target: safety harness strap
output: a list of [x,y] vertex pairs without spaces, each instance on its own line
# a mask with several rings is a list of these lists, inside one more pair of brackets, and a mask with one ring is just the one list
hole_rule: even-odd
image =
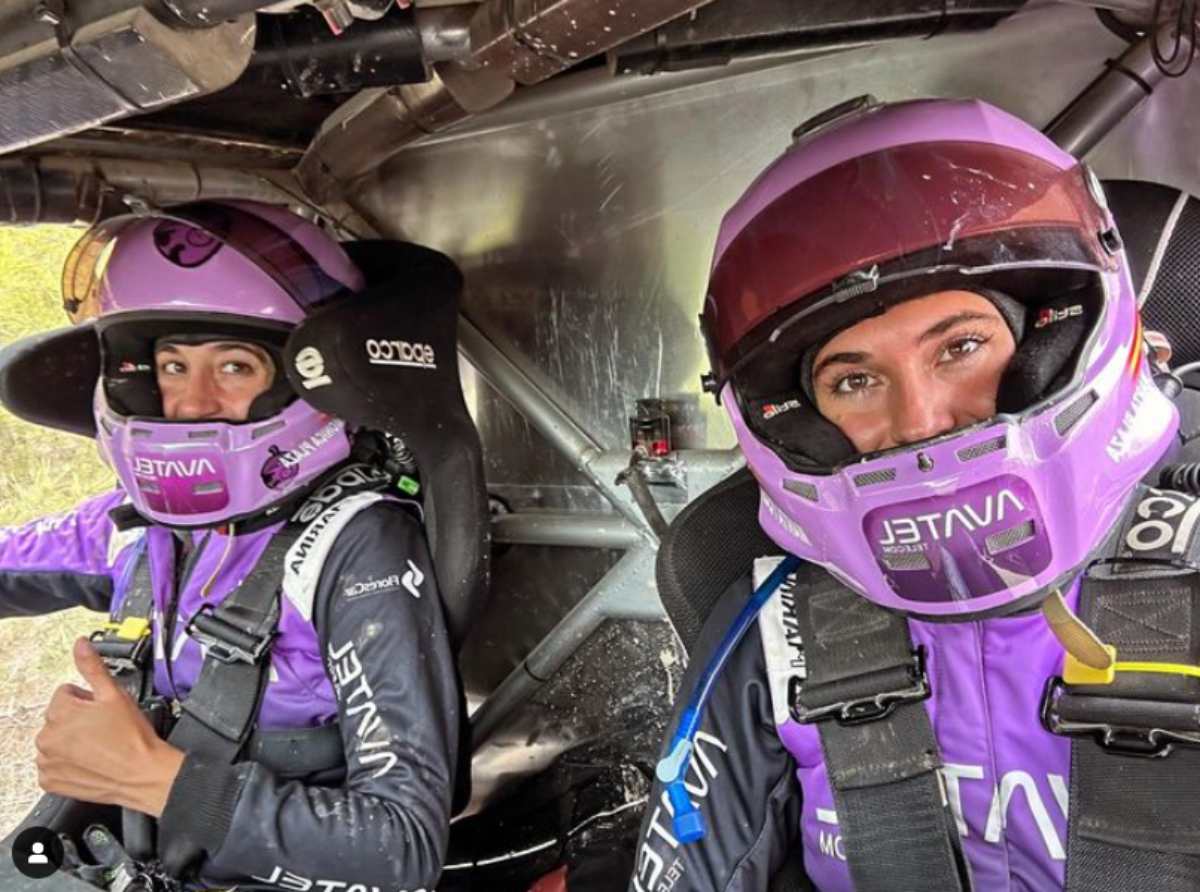
[[181,704],[182,714],[167,741],[191,754],[232,764],[239,755],[253,727],[270,669],[269,651],[275,637],[280,614],[279,588],[287,552],[302,530],[287,524],[272,536],[261,558],[240,585],[216,607],[206,605],[193,616],[187,627],[187,635],[203,645],[206,657],[192,690]]
[[[1158,567],[1141,562],[1102,567],[1085,577],[1080,598],[1080,615],[1117,654],[1116,670],[1107,684],[1068,684],[1053,678],[1042,710],[1051,730],[1073,735],[1066,875],[1067,892],[1101,889],[1154,889],[1158,892],[1183,892],[1200,889],[1200,811],[1197,807],[1197,781],[1200,777],[1200,679],[1169,667],[1200,667],[1200,576],[1195,571]],[[1138,671],[1120,671],[1123,666],[1143,667]]]
[[850,872],[858,892],[924,888],[965,892],[971,888],[969,868],[937,773],[942,761],[931,724],[921,701],[930,695],[921,652],[913,650],[905,619],[871,604],[823,572],[817,574],[809,587],[798,586],[797,616],[807,664],[808,677],[792,690],[791,716],[800,723],[817,723]]
[[132,570],[123,600],[104,627],[90,636],[92,644],[117,683],[137,702],[144,705],[150,696],[152,688],[151,629],[151,617],[153,609],[153,590],[146,540],[143,536],[132,559]]

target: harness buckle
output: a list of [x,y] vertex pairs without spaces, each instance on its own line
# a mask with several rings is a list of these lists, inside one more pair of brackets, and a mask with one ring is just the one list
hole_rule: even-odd
[[207,655],[223,663],[242,662],[256,666],[272,645],[276,632],[259,635],[244,631],[216,615],[214,605],[205,603],[192,617],[185,629],[187,635],[201,644]]
[[129,617],[120,623],[108,622],[102,628],[91,633],[89,639],[104,663],[113,675],[117,675],[140,670],[143,666],[151,644],[151,630],[149,620],[145,618]]
[[791,699],[791,717],[800,724],[811,724],[832,719],[845,727],[877,721],[889,717],[898,705],[922,701],[928,698],[931,692],[925,666],[924,647],[918,647],[913,652],[907,671],[911,684],[905,687],[880,692],[812,708],[805,707],[799,697],[802,688],[795,691]]
[[[1134,700],[1130,698],[1099,697],[1072,692],[1069,685],[1059,676],[1052,676],[1047,680],[1042,699],[1040,714],[1042,726],[1049,732],[1060,736],[1077,737],[1091,736],[1104,751],[1117,755],[1142,758],[1164,758],[1170,755],[1176,746],[1200,747],[1200,728],[1194,733],[1137,722],[1114,721],[1110,716],[1123,700],[1128,707],[1138,704],[1152,705],[1157,714],[1167,717],[1173,708],[1177,708],[1181,727],[1197,726],[1196,705],[1183,702]],[[1065,695],[1073,698],[1074,712],[1086,711],[1089,699],[1094,710],[1103,707],[1104,717],[1091,721],[1079,718],[1069,719],[1061,717],[1059,707]]]

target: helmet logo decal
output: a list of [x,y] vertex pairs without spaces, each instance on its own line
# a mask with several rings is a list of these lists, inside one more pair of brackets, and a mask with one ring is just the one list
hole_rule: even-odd
[[366,339],[365,346],[370,364],[402,366],[433,370],[437,368],[433,347],[423,343],[398,340]]
[[889,585],[898,596],[910,601],[931,602],[967,601],[1013,587],[1043,572],[1050,564],[1052,555],[1049,538],[1037,499],[1028,483],[1015,475],[1004,474],[946,495],[933,496],[878,507],[867,513],[862,526],[872,552]]
[[936,511],[911,517],[903,517],[882,520],[885,537],[877,543],[883,547],[921,544],[926,541],[937,541],[954,537],[956,522],[964,531],[971,532],[1004,520],[1006,505],[1015,511],[1025,510],[1025,506],[1011,490],[1003,489],[997,494],[986,494],[982,506],[982,515],[969,503],[941,512]]
[[314,347],[308,346],[300,350],[295,356],[294,365],[303,380],[303,386],[309,390],[331,384],[332,380],[325,372],[325,365],[324,358],[320,351]]
[[806,545],[812,544],[801,526],[786,514],[764,491],[761,495],[762,506],[770,517],[782,528],[784,532]]
[[142,455],[134,455],[131,462],[137,493],[150,510],[189,515],[221,510],[230,503],[229,491],[223,468],[218,471],[219,461],[209,455],[192,453],[168,458],[159,458]]
[[215,470],[211,461],[205,458],[184,459],[174,460],[154,459],[138,456],[133,459],[134,469],[137,474],[151,477],[162,478],[195,477],[204,474],[214,474]]
[[297,476],[300,463],[318,451],[320,447],[332,440],[341,428],[340,421],[331,421],[315,433],[303,440],[294,448],[284,451],[277,446],[270,447],[270,456],[264,464],[261,473],[264,484],[271,488],[276,488]]
[[762,421],[770,420],[779,415],[784,413],[801,407],[801,402],[797,399],[790,399],[783,402],[777,403],[766,403],[761,407]]
[[1059,309],[1046,307],[1040,311],[1034,323],[1034,329],[1041,329],[1051,324],[1063,321],[1069,318],[1082,316],[1083,310],[1082,305],[1077,304]]
[[153,231],[154,244],[161,255],[171,262],[181,267],[190,268],[198,267],[212,258],[221,247],[223,243],[220,238],[195,226],[171,219],[167,219],[159,223]]
[[284,454],[278,446],[271,446],[269,450],[270,456],[264,464],[261,470],[261,475],[264,485],[272,489],[276,489],[292,479],[298,474],[298,468],[295,464],[289,465],[284,461]]
[[1155,387],[1148,377],[1144,376],[1139,379],[1129,404],[1116,431],[1105,448],[1106,453],[1113,462],[1120,463],[1130,455],[1142,442],[1138,437],[1138,417],[1150,394]]

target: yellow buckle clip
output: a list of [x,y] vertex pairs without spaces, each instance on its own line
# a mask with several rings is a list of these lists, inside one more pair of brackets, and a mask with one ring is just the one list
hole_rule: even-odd
[[118,639],[130,641],[137,641],[151,633],[151,625],[149,619],[142,617],[127,617],[121,623],[109,622],[104,623],[103,631],[107,633],[111,632]]
[[1106,669],[1097,669],[1084,664],[1069,652],[1065,652],[1062,671],[1062,679],[1068,685],[1107,685],[1113,683],[1117,669],[1116,656],[1116,648],[1111,645],[1103,645],[1111,659]]

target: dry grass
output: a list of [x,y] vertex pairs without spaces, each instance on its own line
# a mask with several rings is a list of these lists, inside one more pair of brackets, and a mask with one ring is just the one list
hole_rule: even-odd
[[[77,609],[41,617],[4,619],[0,624],[0,836],[18,822],[39,796],[33,764],[33,741],[47,700],[55,686],[76,676],[69,655],[72,639],[94,628],[99,617],[91,612]],[[114,485],[112,474],[99,462],[93,442],[70,435],[57,433],[19,421],[0,409],[0,525],[16,524],[67,509],[83,498]],[[79,232],[65,227],[0,228],[0,345],[19,337],[66,324],[59,302],[59,275],[65,254]]]

